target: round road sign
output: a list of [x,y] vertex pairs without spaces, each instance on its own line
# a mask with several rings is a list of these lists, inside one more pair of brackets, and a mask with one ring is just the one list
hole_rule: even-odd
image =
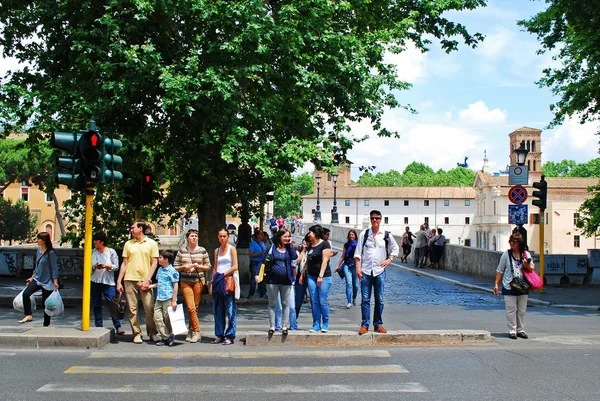
[[528,195],[527,192],[526,188],[520,185],[516,185],[512,187],[511,187],[508,193],[508,197],[510,201],[514,204],[521,204],[526,201]]

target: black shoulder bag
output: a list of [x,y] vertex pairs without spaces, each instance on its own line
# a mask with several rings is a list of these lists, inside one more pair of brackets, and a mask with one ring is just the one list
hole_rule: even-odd
[[513,263],[513,255],[511,251],[509,251],[508,254],[511,266],[513,278],[510,283],[512,290],[519,295],[524,295],[529,293],[530,285],[527,281],[523,276],[517,276]]

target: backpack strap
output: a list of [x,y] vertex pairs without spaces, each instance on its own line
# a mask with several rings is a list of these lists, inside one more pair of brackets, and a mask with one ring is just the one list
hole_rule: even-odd
[[363,242],[361,250],[361,259],[364,253],[364,249],[367,241],[370,229],[369,228],[365,230],[365,233],[363,238]]
[[[384,231],[384,237],[386,252],[386,257],[389,258],[389,235],[390,235],[389,231]],[[366,243],[370,230],[371,229],[367,229],[366,228],[361,251],[361,257],[362,257]]]

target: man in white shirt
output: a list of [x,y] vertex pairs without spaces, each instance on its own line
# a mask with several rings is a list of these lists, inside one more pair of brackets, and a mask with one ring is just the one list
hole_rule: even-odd
[[382,215],[379,211],[373,209],[370,213],[371,228],[360,232],[354,256],[356,261],[356,272],[361,284],[362,303],[361,307],[362,321],[358,334],[364,334],[368,332],[370,321],[370,301],[372,289],[374,293],[375,303],[373,321],[375,332],[386,334],[387,330],[383,327],[382,316],[384,305],[384,283],[386,275],[385,269],[399,253],[399,247],[394,238],[389,232],[380,230]]

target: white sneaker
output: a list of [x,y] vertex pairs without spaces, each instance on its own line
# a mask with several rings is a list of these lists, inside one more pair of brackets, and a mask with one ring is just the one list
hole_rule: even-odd
[[137,344],[141,344],[143,343],[142,336],[138,334],[139,335],[135,335],[133,339],[133,343]]
[[350,309],[352,307],[352,303],[349,303],[346,305],[346,309]]

